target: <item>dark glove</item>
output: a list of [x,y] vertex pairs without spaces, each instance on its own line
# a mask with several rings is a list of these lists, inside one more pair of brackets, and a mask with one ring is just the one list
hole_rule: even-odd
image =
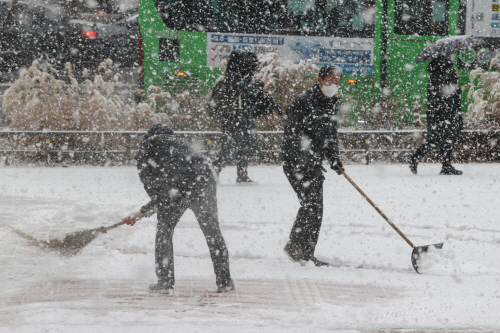
[[338,175],[340,175],[342,174],[341,170],[344,171],[346,171],[345,170],[342,163],[339,159],[337,159],[331,162],[331,169],[335,171]]

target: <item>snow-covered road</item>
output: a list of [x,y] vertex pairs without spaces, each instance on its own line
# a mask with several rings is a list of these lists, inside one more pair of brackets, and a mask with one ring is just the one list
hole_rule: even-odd
[[[217,294],[209,253],[193,214],[188,211],[175,231],[176,294],[172,296],[149,295],[146,287],[157,280],[154,274],[154,252],[155,216],[139,222],[133,227],[123,226],[97,238],[76,257],[62,258],[53,253],[41,251],[0,223],[0,332],[164,332],[173,329],[177,332],[293,332],[414,330],[419,331],[500,331],[500,164],[457,165],[464,172],[464,176],[439,176],[439,164],[421,164],[418,176],[411,175],[406,165],[347,165],[346,172],[416,245],[445,242],[444,250],[430,253],[426,274],[419,275],[414,272],[410,260],[411,249],[344,178],[330,171],[326,174],[324,222],[316,252],[318,258],[335,263],[338,267],[318,268],[310,264],[302,267],[287,260],[282,250],[298,208],[298,201],[279,166],[256,166],[250,168],[250,175],[261,185],[243,187],[234,185],[235,167],[224,169],[218,193],[220,223],[230,252],[231,271],[238,290],[229,293]],[[148,201],[134,167],[78,167],[60,168],[0,167],[0,221],[41,239],[60,237],[73,231],[113,224]]]

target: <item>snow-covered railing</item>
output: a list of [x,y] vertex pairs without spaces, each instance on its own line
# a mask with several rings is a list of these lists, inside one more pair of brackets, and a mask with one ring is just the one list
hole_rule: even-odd
[[[6,155],[12,153],[45,153],[47,162],[50,162],[50,154],[77,154],[82,153],[105,154],[123,154],[125,162],[129,163],[137,149],[133,149],[133,144],[132,139],[145,135],[147,131],[35,131],[13,130],[0,130],[0,137],[15,138],[20,135],[41,136],[45,138],[35,149],[20,149],[0,147],[0,154]],[[427,131],[418,129],[396,130],[357,130],[339,129],[338,133],[342,144],[342,137],[346,138],[352,136],[357,136],[361,137],[353,149],[341,148],[341,153],[351,153],[363,155],[367,164],[370,164],[370,155],[374,153],[400,153],[409,152],[415,148],[409,149],[393,147],[380,147],[376,148],[371,145],[372,140],[378,136],[386,136],[391,143],[394,136],[411,136],[418,138],[425,136]],[[76,149],[71,150],[67,149],[55,149],[51,143],[53,138],[61,136],[97,136],[108,137],[125,136],[124,149],[110,149],[94,150]],[[197,138],[195,137],[203,137],[206,146],[200,150],[203,153],[212,153],[216,151],[213,147],[210,137],[219,136],[223,133],[219,131],[176,131],[177,136]],[[500,130],[463,130],[463,135],[476,136],[496,136],[500,134]],[[258,136],[282,136],[284,131],[257,131]],[[275,144],[271,149],[268,148],[261,151],[264,153],[280,154],[280,146]]]

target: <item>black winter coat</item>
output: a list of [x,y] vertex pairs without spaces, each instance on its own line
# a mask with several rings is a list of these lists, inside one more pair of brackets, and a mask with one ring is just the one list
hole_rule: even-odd
[[255,118],[271,113],[276,110],[281,114],[281,109],[278,104],[271,95],[263,90],[264,86],[264,82],[258,82],[254,84],[250,83],[257,68],[258,61],[256,55],[251,52],[237,50],[232,52],[229,58],[224,80],[219,82],[214,86],[210,100],[206,107],[209,114],[213,117],[221,120],[222,131],[229,136],[235,149],[246,152],[249,155],[253,155],[259,152],[259,147],[256,132]]
[[326,97],[320,89],[319,84],[315,84],[314,86],[297,97],[286,110],[284,139],[282,145],[283,158],[285,166],[294,167],[297,172],[301,172],[305,175],[312,174],[316,174],[321,168],[322,162],[325,156],[330,162],[334,162],[339,156],[337,128],[338,99],[337,96],[330,98]]
[[[259,99],[264,94],[262,81],[254,84],[248,84],[244,90],[236,97],[234,98],[232,111],[222,119],[221,127],[223,132],[227,134],[231,137],[235,149],[246,152],[250,156],[258,154],[260,150],[257,137],[255,120],[258,112],[264,112],[256,106],[267,102]],[[274,101],[271,96],[272,101]]]
[[427,93],[427,115],[428,141],[440,145],[444,144],[446,140],[455,143],[460,139],[460,132],[463,127],[463,123],[460,98],[461,90],[458,84],[458,77],[452,62],[445,58],[440,58],[431,61],[428,66],[429,78]]
[[[166,201],[189,199],[191,196],[199,194],[206,186],[210,182],[215,182],[213,175],[204,160],[203,156],[196,152],[188,145],[175,137],[172,133],[167,135],[162,129],[155,131],[150,130],[141,143],[141,147],[136,157],[139,174],[140,179],[144,185],[145,189],[152,201],[151,205],[156,205]],[[147,210],[144,206],[141,211]]]

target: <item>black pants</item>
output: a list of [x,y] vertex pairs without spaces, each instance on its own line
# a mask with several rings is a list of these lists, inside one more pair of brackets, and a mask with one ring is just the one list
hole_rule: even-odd
[[453,156],[453,144],[446,142],[442,144],[439,144],[433,141],[427,141],[422,145],[418,148],[413,156],[418,162],[426,155],[431,151],[439,147],[440,149],[440,153],[443,167],[451,167],[451,163]]
[[292,249],[302,253],[307,258],[313,255],[318,241],[323,215],[323,188],[324,176],[320,169],[303,178],[296,171],[294,167],[285,165],[284,170],[285,174],[298,197],[301,206],[298,212],[289,237],[289,243]]
[[189,208],[194,212],[200,227],[204,235],[209,249],[216,277],[216,283],[218,287],[226,287],[231,280],[229,268],[228,251],[219,226],[215,182],[212,182],[196,193],[190,200],[165,200],[160,203],[158,209],[158,220],[156,237],[155,256],[155,268],[159,283],[163,284],[170,288],[174,286],[175,282],[174,274],[173,245],[172,240],[175,227],[186,210]]
[[243,145],[245,144],[234,142],[235,138],[232,134],[225,133],[222,138],[222,143],[220,152],[218,157],[213,164],[215,168],[218,173],[232,160],[236,160],[237,166],[237,177],[243,179],[248,177],[248,172],[247,172],[249,161],[249,149]]

